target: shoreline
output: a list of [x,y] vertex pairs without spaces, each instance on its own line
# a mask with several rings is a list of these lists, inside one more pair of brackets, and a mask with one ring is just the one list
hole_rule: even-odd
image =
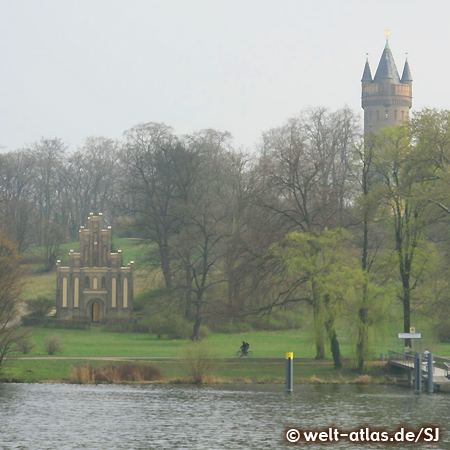
[[[174,379],[147,381],[123,381],[101,382],[78,382],[64,379],[58,380],[39,380],[27,381],[12,379],[0,378],[0,384],[62,384],[85,385],[166,385],[188,385],[209,386],[218,385],[241,384],[282,385],[286,383],[284,381],[250,380],[237,379],[223,380],[217,380],[207,381],[200,383],[192,381],[188,379]],[[367,382],[361,381],[326,381],[322,380],[318,381],[311,381],[308,379],[304,379],[295,382],[294,385],[357,385],[362,386],[385,385],[406,386],[405,382],[401,383],[391,380],[376,380]]]
[[[0,383],[54,383],[77,384],[187,384],[207,385],[230,384],[285,384],[285,358],[253,358],[249,359],[235,358],[202,358],[200,364],[207,363],[209,367],[204,367],[200,373],[195,376],[188,370],[188,359],[173,357],[135,357],[129,358],[113,357],[9,357],[0,375]],[[331,359],[318,361],[313,359],[299,358],[294,363],[294,384],[313,385],[325,384],[340,385],[406,385],[406,378],[403,373],[394,370],[385,362],[375,361],[368,363],[366,373],[360,374],[354,370],[350,361],[346,360],[342,368],[335,370]],[[128,370],[129,374],[117,376],[105,372],[118,369],[122,365],[132,366]],[[134,371],[142,367],[147,368],[152,367],[156,374],[147,376]]]

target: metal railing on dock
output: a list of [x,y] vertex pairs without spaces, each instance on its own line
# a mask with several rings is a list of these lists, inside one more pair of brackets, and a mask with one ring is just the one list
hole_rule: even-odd
[[434,356],[433,358],[434,362],[434,367],[437,368],[442,369],[444,372],[444,376],[448,378],[450,375],[450,358]]
[[394,364],[400,365],[401,366],[414,368],[414,354],[410,353],[394,352],[396,351],[389,350],[388,356],[389,360],[389,363]]

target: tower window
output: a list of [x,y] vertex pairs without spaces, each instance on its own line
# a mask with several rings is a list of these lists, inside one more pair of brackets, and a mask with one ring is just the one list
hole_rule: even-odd
[[85,279],[85,288],[89,289],[90,285],[90,281],[88,276],[86,276]]
[[396,121],[397,119],[397,110],[394,111],[394,117]]
[[377,120],[381,120],[380,119],[379,115],[380,116],[378,109],[376,113],[377,113]]
[[404,112],[402,109],[402,121],[404,121]]
[[388,110],[385,110],[385,118],[387,121],[388,117]]

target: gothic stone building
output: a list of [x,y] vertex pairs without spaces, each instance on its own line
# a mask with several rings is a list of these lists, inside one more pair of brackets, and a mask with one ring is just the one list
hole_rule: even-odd
[[82,225],[79,231],[79,245],[80,253],[75,253],[71,249],[69,255],[69,267],[61,267],[61,260],[57,262],[57,292],[56,296],[57,308],[57,317],[63,319],[88,318],[93,322],[104,322],[110,319],[127,319],[131,320],[133,308],[133,262],[128,263],[127,267],[122,267],[121,251],[111,254],[111,227],[102,230],[102,215],[95,216],[91,212],[86,229]]
[[412,105],[412,78],[407,58],[405,61],[402,77],[400,78],[388,41],[389,33],[386,29],[386,43],[376,72],[373,79],[367,58],[366,61],[362,79],[362,107],[364,110],[364,133],[367,135],[372,133],[376,133],[382,128],[388,126],[394,126],[403,122],[409,120],[409,111]]

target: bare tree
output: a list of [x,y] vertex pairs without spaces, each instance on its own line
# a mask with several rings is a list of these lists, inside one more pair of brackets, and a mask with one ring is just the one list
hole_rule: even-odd
[[54,252],[50,249],[55,245],[55,239],[53,223],[61,223],[61,217],[58,210],[58,204],[63,186],[62,177],[64,158],[64,154],[67,148],[61,139],[43,139],[37,142],[30,147],[30,153],[33,160],[33,168],[34,200],[38,210],[39,219],[36,224],[38,240],[39,245],[46,248],[46,270],[53,268],[57,260],[52,256]]
[[125,132],[125,144],[120,158],[124,168],[121,188],[125,202],[121,207],[134,217],[136,225],[144,232],[146,237],[157,244],[159,260],[167,288],[172,288],[172,277],[170,243],[170,238],[173,234],[178,218],[173,210],[174,200],[174,193],[176,187],[173,158],[173,151],[176,147],[176,143],[170,127],[160,123],[145,123],[136,126]]
[[24,333],[19,328],[19,319],[21,302],[20,296],[22,284],[21,279],[22,275],[16,246],[2,234],[0,234],[0,372],[3,366],[5,358],[12,349],[14,343],[15,343],[24,337]]
[[0,222],[7,235],[16,241],[18,245],[18,249],[20,253],[24,252],[34,241],[33,229],[35,214],[35,208],[32,199],[32,193],[33,181],[32,177],[33,163],[32,159],[26,150],[21,150],[0,155]]
[[61,194],[62,222],[67,222],[72,239],[76,239],[79,225],[84,222],[90,212],[103,213],[105,218],[111,222],[115,204],[113,200],[115,193],[115,186],[118,176],[116,172],[118,157],[118,143],[110,139],[102,137],[89,137],[75,153],[69,157],[65,165],[62,180],[64,181]]
[[[229,216],[230,201],[229,180],[226,175],[231,149],[230,145],[231,137],[229,133],[208,129],[183,138],[185,159],[190,164],[184,166],[184,176],[180,176],[177,192],[179,202],[178,217],[179,228],[175,240],[180,245],[176,246],[179,259],[182,263],[181,272],[184,276],[180,284],[185,293],[186,316],[194,321],[193,338],[198,339],[201,325],[204,321],[206,308],[212,304],[206,292],[216,285],[226,281],[218,267],[223,258],[224,248],[222,244],[230,231],[226,226],[226,221]],[[182,168],[178,165],[178,175]],[[189,177],[186,168],[189,168]]]
[[[290,230],[312,231],[327,226],[342,225],[345,206],[350,201],[349,167],[350,153],[358,131],[354,114],[346,108],[331,114],[324,107],[303,112],[300,116],[289,119],[284,126],[264,132],[261,153],[261,163],[264,167],[264,175],[262,179],[261,192],[258,196],[260,204],[279,218],[280,222]],[[269,189],[270,195],[266,195]]]

